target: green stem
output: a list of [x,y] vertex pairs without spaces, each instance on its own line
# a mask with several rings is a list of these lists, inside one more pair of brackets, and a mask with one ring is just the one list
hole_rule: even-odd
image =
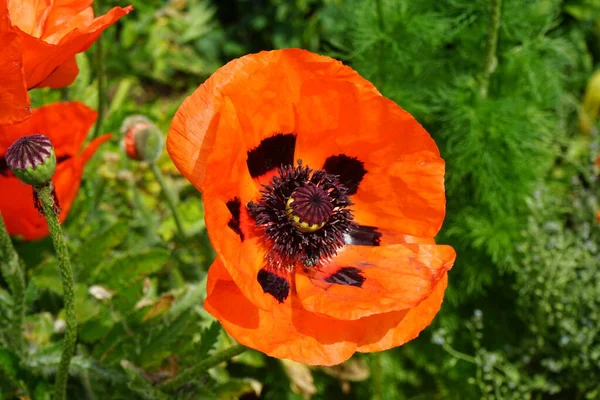
[[205,372],[211,368],[216,366],[221,363],[227,361],[233,357],[244,352],[247,348],[238,344],[222,351],[200,362],[194,366],[182,372],[174,378],[163,383],[157,387],[161,390],[171,390],[176,389],[183,384],[191,380]]
[[21,262],[7,231],[2,215],[0,213],[0,265],[3,266],[2,271],[11,289],[13,300],[13,310],[12,321],[9,339],[18,354],[21,354],[23,349],[23,323],[25,311],[25,278]]
[[374,394],[373,399],[379,400],[383,400],[383,382],[382,359],[382,351],[377,353],[373,354],[372,362],[373,368],[372,367],[373,375],[373,386]]
[[[104,64],[103,55],[102,36],[100,36],[95,43],[95,51],[94,55],[96,67],[98,90],[98,113],[93,138],[98,137],[102,131],[103,122],[106,105],[105,82]],[[100,6],[96,0],[96,9],[99,10]]]
[[497,48],[499,32],[500,28],[501,16],[502,0],[491,0],[490,9],[491,7],[490,15],[490,19],[488,27],[488,31],[486,41],[486,46],[483,72],[480,90],[480,94],[482,98],[487,98],[489,89],[490,79],[498,64],[497,55]]
[[64,400],[66,397],[66,390],[69,373],[69,365],[74,354],[77,336],[77,324],[75,308],[74,279],[67,247],[65,242],[60,224],[55,211],[55,205],[52,193],[53,189],[51,184],[35,188],[41,202],[43,214],[45,215],[48,225],[52,241],[59,264],[62,280],[64,306],[66,314],[66,329],[61,358],[57,373],[55,388],[55,400]]
[[186,236],[181,217],[177,209],[176,203],[175,196],[169,188],[158,166],[155,162],[151,162],[151,169],[156,179],[160,185],[162,190],[163,195],[168,205],[172,212],[179,234],[182,238],[186,238]]
[[[381,38],[378,40],[377,49],[378,65],[377,67],[378,71],[379,85],[383,85],[384,77],[384,66],[383,68],[384,60],[384,53],[383,44]],[[384,21],[382,0],[376,0],[376,10],[378,23],[381,36],[385,31],[385,26]]]
[[454,357],[463,361],[479,365],[476,358],[458,351],[453,348],[448,344],[445,341],[442,345],[443,349],[447,352]]

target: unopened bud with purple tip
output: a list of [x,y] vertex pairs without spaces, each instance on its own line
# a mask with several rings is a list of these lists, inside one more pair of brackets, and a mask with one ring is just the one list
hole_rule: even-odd
[[41,186],[50,182],[54,174],[56,167],[56,158],[54,148],[49,138],[41,134],[35,134],[22,137],[16,141],[8,148],[5,156],[6,164],[20,180],[30,185],[37,186]]

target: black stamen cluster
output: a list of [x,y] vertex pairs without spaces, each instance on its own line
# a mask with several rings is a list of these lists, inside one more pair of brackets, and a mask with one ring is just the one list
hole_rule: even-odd
[[[344,235],[351,231],[355,226],[351,210],[348,208],[351,204],[346,188],[338,181],[337,177],[322,170],[313,170],[298,163],[297,168],[290,165],[283,166],[268,185],[263,185],[260,199],[257,203],[252,202],[248,203],[249,214],[256,221],[256,226],[264,229],[265,238],[271,249],[267,257],[271,263],[276,263],[285,268],[291,268],[299,262],[306,267],[313,267],[321,260],[334,256],[344,244]],[[333,209],[325,226],[317,231],[304,233],[295,228],[290,221],[286,212],[286,202],[295,190],[306,185],[314,185],[322,189],[329,194]]]

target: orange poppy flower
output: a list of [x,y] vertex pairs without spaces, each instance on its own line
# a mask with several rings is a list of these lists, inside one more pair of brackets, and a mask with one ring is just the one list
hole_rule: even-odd
[[335,60],[295,48],[245,56],[224,66],[187,98],[174,117],[167,139],[167,149],[176,166],[203,194],[209,236],[218,256],[210,269],[205,307],[238,342],[273,356],[310,364],[333,365],[348,359],[354,352],[369,352],[388,349],[414,339],[433,319],[441,305],[449,271],[456,257],[453,248],[434,244],[445,214],[444,163],[432,138],[407,112],[379,94],[375,87],[350,68]]
[[72,102],[70,103],[56,103],[33,110],[31,118],[11,126],[0,126],[0,192],[7,195],[0,196],[0,210],[5,221],[8,232],[12,235],[21,237],[26,240],[35,240],[48,235],[48,228],[44,218],[34,206],[31,186],[22,183],[7,167],[4,156],[9,146],[20,137],[40,133],[49,137],[54,147],[57,160],[56,171],[52,179],[61,211],[59,218],[61,222],[66,218],[80,186],[84,166],[102,143],[110,139],[108,134],[95,139],[81,152],[79,150],[97,116],[95,111],[80,103]]
[[115,7],[102,17],[94,18],[92,4],[93,0],[57,0],[49,1],[27,0],[0,0],[0,110],[0,124],[9,124],[21,121],[30,115],[28,95],[26,91],[34,88],[49,87],[56,88],[70,85],[79,73],[75,58],[76,54],[87,50],[103,31],[132,10],[131,6],[123,8]]

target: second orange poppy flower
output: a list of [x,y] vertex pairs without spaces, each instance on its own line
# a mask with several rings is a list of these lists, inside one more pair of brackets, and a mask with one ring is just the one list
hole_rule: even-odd
[[21,182],[9,169],[4,158],[7,149],[15,141],[24,136],[41,133],[50,138],[55,150],[57,166],[52,180],[61,210],[59,217],[60,221],[64,221],[78,192],[85,165],[101,144],[111,138],[109,134],[101,136],[89,143],[81,153],[80,150],[89,130],[96,120],[97,112],[80,103],[73,102],[69,103],[55,103],[33,110],[32,117],[20,123],[9,126],[0,126],[0,193],[0,211],[5,221],[8,233],[26,240],[40,239],[48,235],[48,227],[45,219],[35,207],[33,202],[32,187]]

